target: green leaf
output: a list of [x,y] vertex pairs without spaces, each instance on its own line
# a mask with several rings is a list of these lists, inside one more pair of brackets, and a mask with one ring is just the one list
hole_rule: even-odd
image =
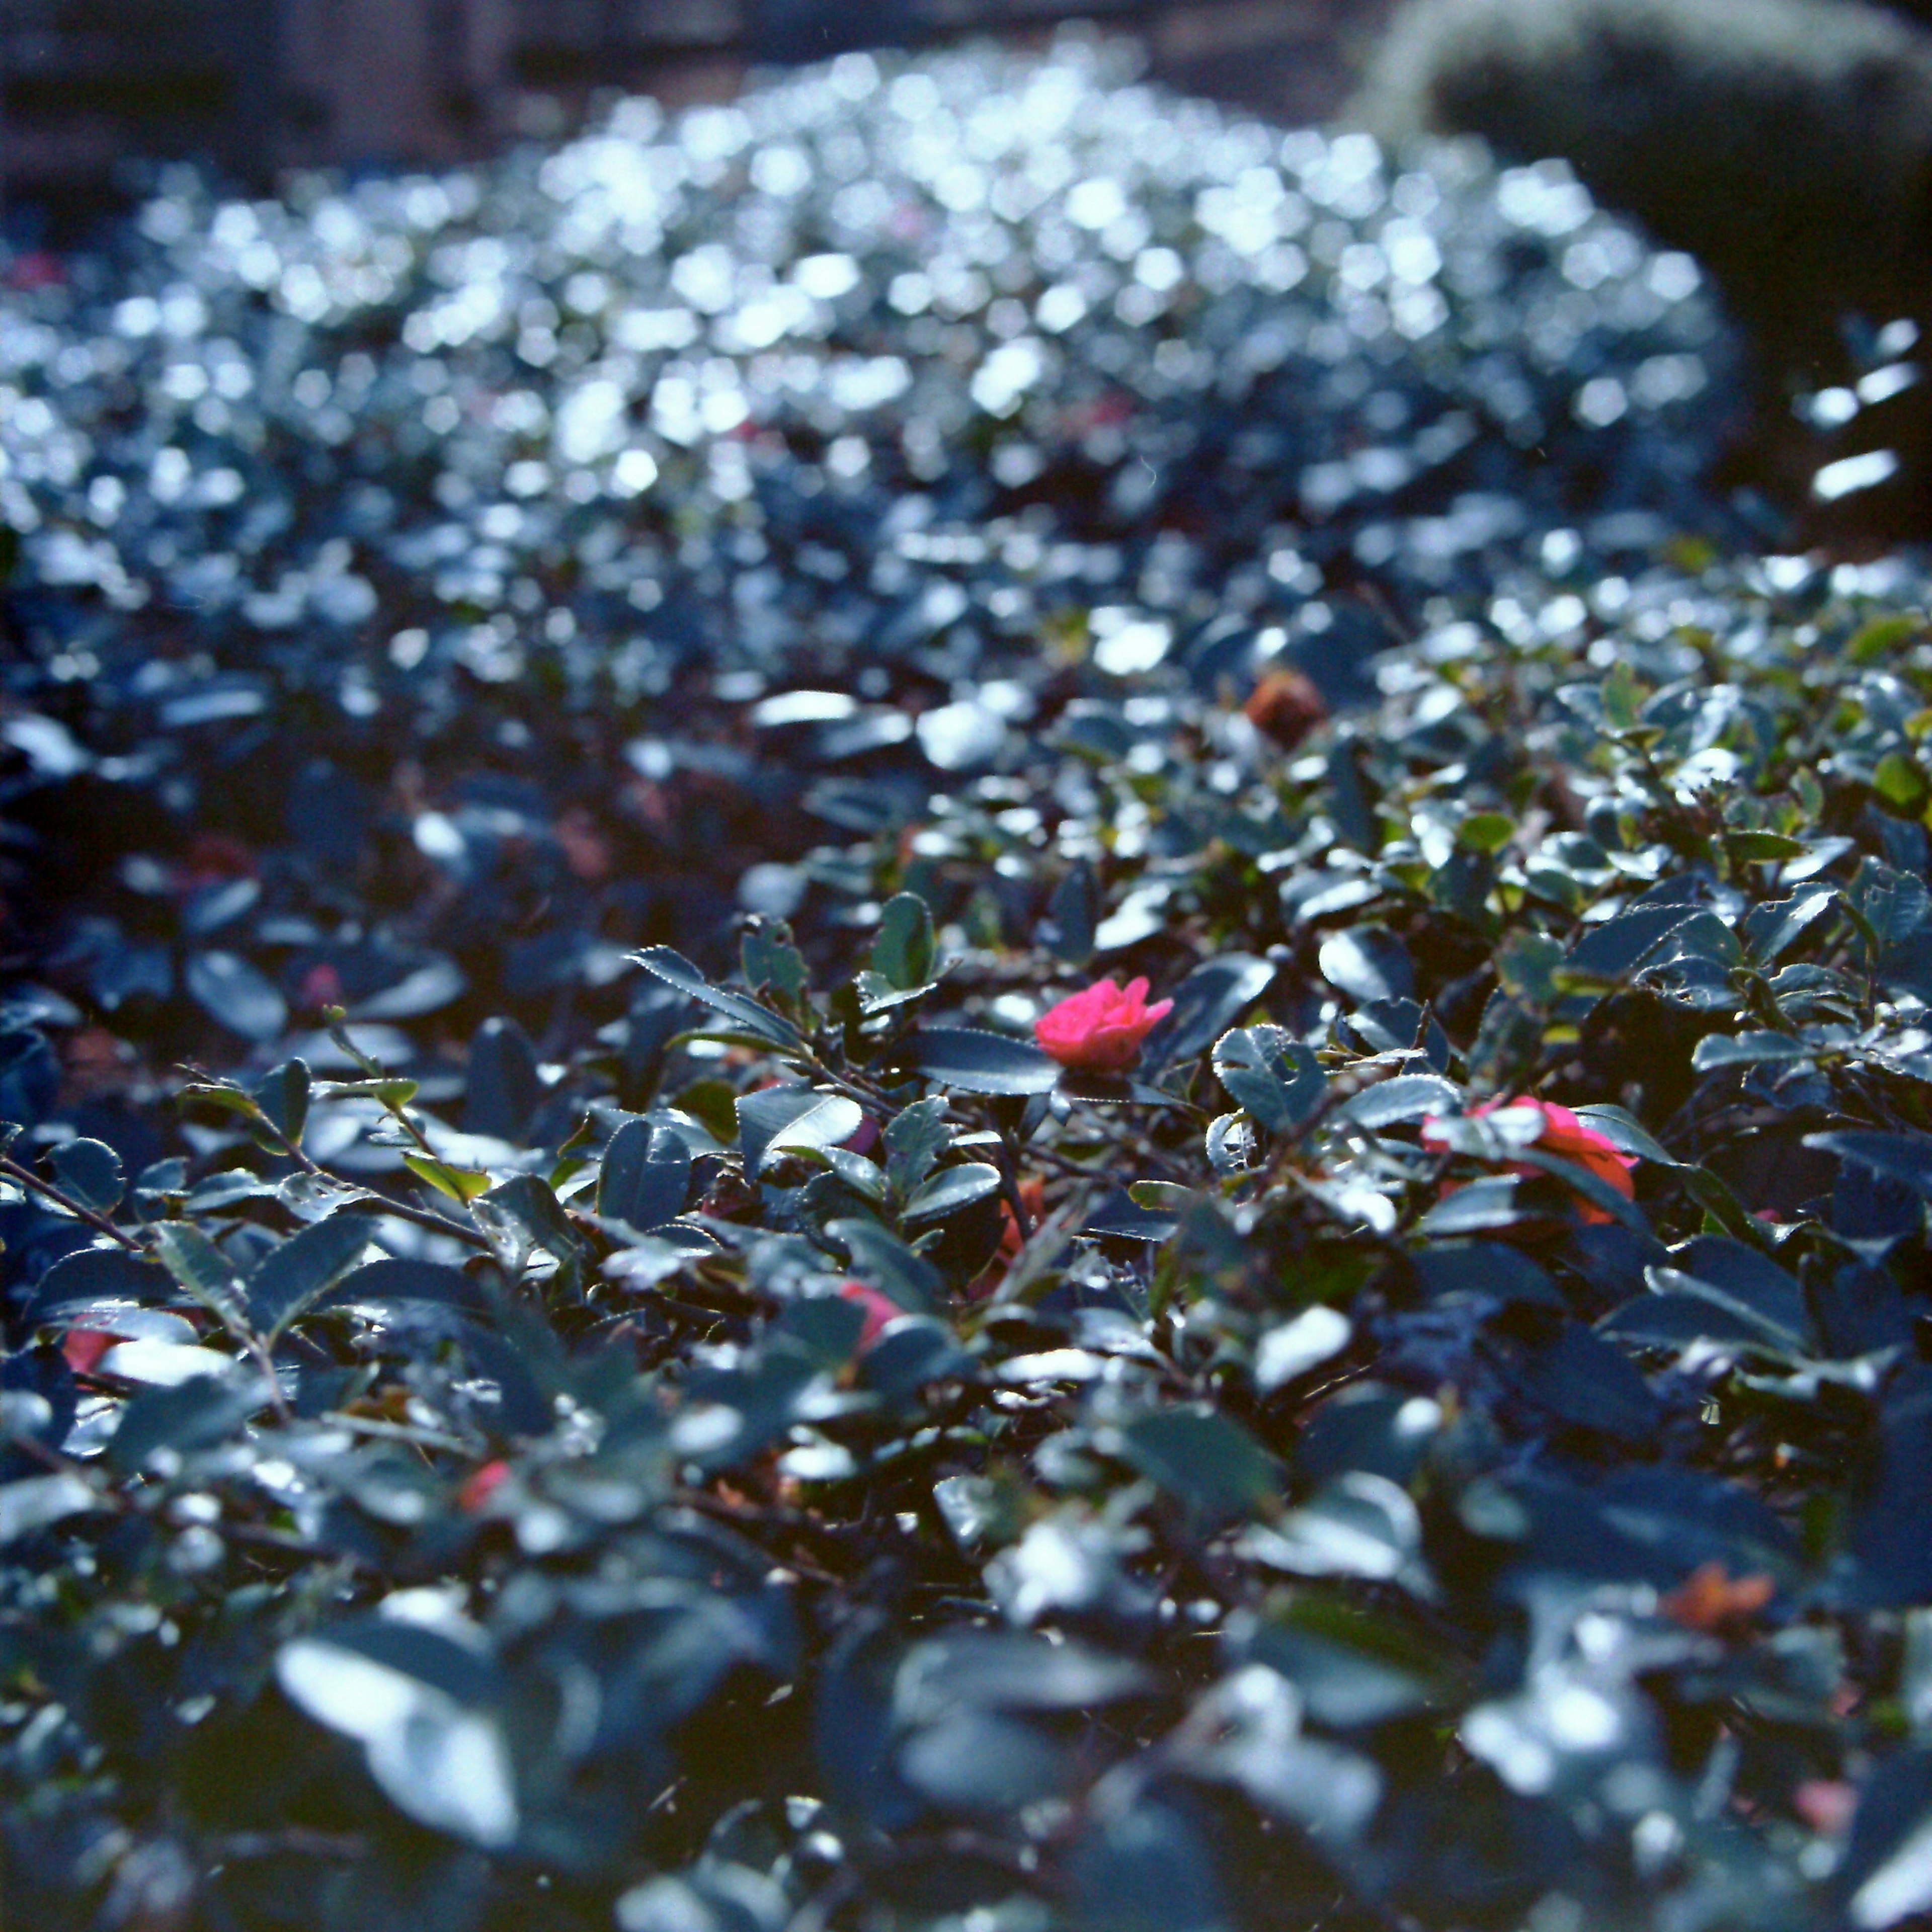
[[1276,977],[1276,967],[1268,961],[1238,953],[1222,953],[1194,968],[1173,992],[1173,1010],[1156,1025],[1145,1043],[1142,1064],[1152,1075],[1203,1053],[1265,994]]
[[471,1214],[514,1272],[520,1271],[531,1249],[541,1246],[562,1261],[569,1261],[583,1245],[553,1190],[538,1175],[521,1173],[477,1198],[471,1205]]
[[1022,1097],[1049,1091],[1058,1083],[1060,1066],[1035,1046],[1004,1036],[974,1028],[950,1027],[923,1029],[913,1036],[914,1066],[922,1076],[940,1085],[980,1096]]
[[1760,862],[1777,862],[1802,856],[1808,848],[1803,841],[1762,830],[1727,832],[1722,836],[1726,852],[1733,865]]
[[1696,908],[1680,904],[1637,908],[1586,930],[1570,949],[1562,968],[1564,978],[1613,983],[1630,974],[1658,950],[1670,934],[1693,918]]
[[1618,1151],[1669,1167],[1682,1167],[1687,1164],[1677,1160],[1624,1108],[1607,1103],[1581,1106],[1573,1110],[1580,1119],[1604,1135]]
[[854,1272],[879,1286],[896,1304],[911,1312],[932,1313],[943,1305],[944,1280],[938,1268],[875,1220],[854,1216],[833,1220],[826,1224],[826,1234],[846,1248]]
[[156,1450],[166,1448],[179,1455],[216,1448],[225,1442],[269,1400],[266,1378],[230,1372],[226,1375],[198,1375],[177,1385],[147,1389],[130,1400],[107,1446],[105,1459],[112,1469],[131,1474],[142,1469]]
[[486,1171],[460,1168],[411,1150],[404,1150],[401,1157],[406,1167],[428,1184],[459,1204],[465,1204],[487,1192],[491,1184],[491,1177]]
[[420,1083],[408,1078],[384,1076],[351,1082],[318,1083],[314,1090],[315,1097],[324,1100],[374,1099],[388,1108],[400,1110],[415,1099]]
[[1499,982],[1505,993],[1524,1006],[1540,1010],[1551,1005],[1558,996],[1554,976],[1565,958],[1562,944],[1552,938],[1526,930],[1511,933],[1496,952],[1496,964]]
[[920,1186],[950,1142],[952,1132],[946,1120],[946,1104],[943,1096],[932,1096],[908,1106],[892,1120],[885,1130],[883,1139],[887,1155],[886,1174],[892,1189],[902,1196],[909,1196]]
[[1229,1096],[1268,1132],[1290,1133],[1310,1119],[1322,1101],[1327,1081],[1312,1051],[1280,1027],[1264,1025],[1228,1032],[1215,1046],[1212,1058],[1215,1073]]
[[935,990],[932,982],[908,988],[898,988],[884,975],[869,970],[860,971],[853,983],[860,1013],[865,1018],[915,1003]]
[[492,1017],[478,1026],[471,1043],[466,1071],[462,1128],[466,1132],[520,1144],[545,1092],[535,1046],[524,1029],[513,1020]]
[[1774,964],[1838,899],[1836,888],[1820,881],[1802,885],[1789,898],[1759,904],[1752,908],[1740,929],[1752,962],[1762,968]]
[[631,956],[634,962],[661,980],[728,1018],[736,1028],[764,1044],[793,1052],[802,1048],[802,1037],[796,1026],[748,998],[714,986],[692,964],[670,948],[657,946]]
[[[1814,1352],[1816,1343],[1798,1285],[1757,1252],[1716,1237],[1704,1237],[1691,1244],[1683,1266],[1650,1266],[1645,1276],[1654,1294],[1662,1296],[1682,1295],[1720,1310],[1765,1345],[1798,1357]],[[1700,1248],[1712,1248],[1742,1258],[1743,1268],[1733,1263],[1720,1268],[1694,1264],[1695,1252]]]
[[176,1288],[169,1274],[160,1268],[119,1247],[97,1246],[68,1254],[56,1262],[42,1276],[27,1305],[22,1320],[29,1328],[60,1318],[62,1310],[104,1300],[124,1301],[136,1306],[158,1305],[173,1298]]
[[1257,1143],[1256,1123],[1245,1112],[1238,1111],[1217,1116],[1209,1125],[1204,1138],[1204,1153],[1215,1173],[1226,1177],[1246,1172],[1253,1162]]
[[1402,942],[1386,928],[1378,926],[1365,926],[1332,934],[1321,944],[1317,957],[1319,969],[1325,980],[1360,1006],[1410,997],[1414,991],[1414,968]]
[[1638,680],[1627,661],[1620,658],[1599,688],[1603,718],[1613,732],[1630,731],[1639,724],[1643,706],[1651,693]]
[[747,985],[754,989],[767,988],[785,1003],[795,1005],[803,998],[808,982],[808,971],[803,956],[793,943],[790,927],[784,920],[760,916],[749,922],[740,943],[740,964]]
[[1853,664],[1863,665],[1899,657],[1922,629],[1922,620],[1910,615],[1900,614],[1874,619],[1861,628],[1844,647],[1846,658]]
[[1128,1196],[1136,1206],[1150,1212],[1177,1217],[1186,1213],[1199,1197],[1195,1190],[1173,1184],[1154,1180],[1140,1180],[1129,1184]]
[[0,1546],[74,1516],[99,1509],[104,1504],[89,1484],[75,1474],[64,1472],[25,1478],[0,1485]]
[[1472,1081],[1503,1088],[1516,1085],[1535,1064],[1543,1046],[1544,1022],[1538,1016],[1499,988],[1486,1001],[1474,1040],[1468,1053],[1468,1075]]
[[1283,1480],[1279,1464],[1235,1423],[1205,1403],[1166,1408],[1138,1418],[1122,1432],[1126,1457],[1140,1472],[1207,1524],[1219,1525],[1264,1504],[1283,1492]]
[[1432,1075],[1402,1075],[1378,1082],[1352,1096],[1336,1111],[1336,1118],[1370,1131],[1434,1115],[1454,1112],[1462,1106],[1462,1094],[1454,1084]]
[[1538,1210],[1520,1195],[1525,1184],[1514,1175],[1490,1175],[1458,1187],[1432,1206],[1419,1223],[1418,1232],[1427,1240],[1444,1239],[1505,1228],[1536,1217]]
[[999,1170],[988,1163],[970,1162],[942,1168],[916,1192],[904,1208],[902,1217],[907,1222],[941,1218],[998,1191],[1001,1184]]
[[110,1214],[123,1198],[126,1183],[119,1157],[111,1148],[95,1139],[77,1138],[57,1144],[46,1156],[56,1180],[64,1192],[80,1203],[101,1214]]
[[247,1286],[248,1316],[256,1330],[272,1344],[291,1323],[321,1299],[341,1276],[362,1260],[372,1244],[372,1226],[365,1215],[340,1213],[310,1226],[268,1252],[250,1272]]
[[444,1304],[478,1315],[488,1312],[488,1300],[477,1284],[459,1270],[446,1264],[386,1257],[368,1262],[339,1277],[322,1299],[329,1304],[424,1301]]
[[1699,1041],[1691,1058],[1694,1070],[1702,1073],[1725,1067],[1802,1059],[1815,1056],[1821,1049],[1787,1035],[1772,1031],[1759,1031],[1732,1037],[1719,1034],[1708,1035]]
[[198,1229],[188,1222],[164,1222],[155,1232],[155,1250],[166,1268],[184,1290],[216,1317],[231,1334],[245,1341],[253,1339],[247,1316],[244,1292],[239,1278],[224,1256]]
[[1497,812],[1478,812],[1463,820],[1456,832],[1458,842],[1468,849],[1483,854],[1493,854],[1509,844],[1516,830],[1516,821]]
[[1672,958],[1690,957],[1703,959],[1729,969],[1744,963],[1744,952],[1736,932],[1714,913],[1700,909],[1672,929],[1665,944],[1658,950],[1653,963],[1662,964]]
[[1492,931],[1495,922],[1488,905],[1488,897],[1495,882],[1495,866],[1488,856],[1459,848],[1429,877],[1426,891],[1432,902],[1454,914],[1479,931]]
[[934,941],[932,916],[925,900],[914,892],[901,892],[887,902],[882,912],[880,926],[869,956],[872,969],[900,992],[914,992],[932,983],[934,961]]
[[1270,1328],[1258,1337],[1253,1359],[1256,1388],[1269,1394],[1339,1354],[1352,1339],[1353,1327],[1348,1318],[1334,1308],[1317,1304],[1306,1309],[1288,1322]]
[[1928,786],[1924,773],[1915,760],[1904,753],[1896,750],[1886,753],[1879,761],[1874,771],[1873,787],[1888,803],[1901,810],[1916,810],[1927,796]]
[[183,976],[188,990],[206,1013],[218,1024],[250,1042],[266,1042],[280,1034],[288,1021],[288,1009],[283,995],[257,968],[233,952],[218,950],[194,952],[188,958]]
[[181,1089],[181,1096],[184,1100],[192,1100],[223,1111],[234,1113],[252,1120],[259,1115],[262,1109],[253,1096],[229,1082],[189,1082]]
[[1708,1168],[1695,1166],[1684,1168],[1682,1178],[1688,1192],[1732,1237],[1754,1246],[1763,1244],[1766,1238],[1762,1224],[1756,1221],[1721,1177]]
[[844,1146],[832,1146],[818,1150],[818,1156],[839,1179],[866,1199],[877,1204],[882,1204],[888,1199],[889,1190],[886,1174],[872,1160]]
[[1823,1132],[1805,1136],[1804,1145],[1835,1154],[1883,1178],[1903,1184],[1932,1202],[1932,1142],[1925,1137],[1853,1130]]
[[300,1146],[309,1108],[312,1083],[309,1066],[301,1058],[292,1058],[274,1066],[254,1088],[254,1098],[262,1112],[292,1146]]
[[682,1212],[689,1186],[692,1156],[686,1142],[673,1129],[640,1119],[626,1121],[611,1138],[600,1167],[596,1199],[598,1214],[623,1221],[642,1233],[668,1222]]
[[738,1097],[736,1105],[740,1144],[747,1176],[757,1176],[788,1148],[824,1148],[850,1140],[863,1124],[863,1110],[850,1098],[806,1086],[774,1086]]

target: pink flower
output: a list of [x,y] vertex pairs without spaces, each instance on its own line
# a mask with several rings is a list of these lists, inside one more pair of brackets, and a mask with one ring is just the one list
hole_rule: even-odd
[[864,1311],[865,1319],[859,1340],[859,1352],[862,1354],[872,1348],[890,1324],[907,1312],[880,1291],[856,1280],[849,1280],[842,1285],[838,1292],[842,1298],[857,1304]]
[[1048,1008],[1035,1024],[1037,1042],[1052,1058],[1069,1068],[1095,1072],[1124,1072],[1137,1061],[1147,1036],[1174,1006],[1171,998],[1149,1006],[1145,1002],[1150,982],[1144,977],[1132,980],[1124,991],[1110,977]]
[[458,1490],[457,1498],[458,1506],[466,1514],[476,1514],[483,1510],[494,1494],[509,1478],[512,1472],[507,1461],[500,1459],[485,1462],[472,1472]]
[[[1635,1190],[1629,1174],[1636,1161],[1621,1152],[1604,1135],[1587,1125],[1567,1107],[1528,1098],[1488,1102],[1471,1110],[1470,1118],[1479,1118],[1507,1110],[1514,1112],[1533,1112],[1541,1118],[1541,1131],[1529,1144],[1538,1150],[1580,1166],[1628,1200],[1634,1198]],[[1443,1120],[1433,1116],[1424,1121],[1420,1134],[1424,1145],[1441,1150],[1447,1142]],[[1592,1203],[1579,1200],[1579,1213],[1586,1222],[1606,1223],[1614,1217]],[[1544,1171],[1527,1162],[1509,1162],[1508,1172],[1532,1177]]]
[[92,1374],[104,1355],[122,1339],[107,1330],[76,1328],[68,1330],[62,1344],[62,1353],[70,1369],[76,1374]]
[[1792,1791],[1792,1808],[1813,1830],[1825,1838],[1838,1838],[1849,1830],[1858,1801],[1856,1787],[1845,1780],[1806,1780],[1796,1785]]

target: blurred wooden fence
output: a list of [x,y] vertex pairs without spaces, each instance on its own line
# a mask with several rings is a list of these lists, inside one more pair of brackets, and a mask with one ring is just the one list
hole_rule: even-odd
[[322,163],[436,164],[484,150],[519,133],[566,126],[592,92],[612,86],[643,88],[676,100],[728,96],[758,64],[802,62],[862,45],[920,45],[980,33],[1033,40],[1067,18],[1084,18],[1144,38],[1156,74],[1176,85],[1298,119],[1332,112],[1345,92],[1349,41],[1372,28],[1388,0],[0,0],[0,188],[25,198],[105,184],[128,157],[204,154],[243,176],[264,181],[283,166]]

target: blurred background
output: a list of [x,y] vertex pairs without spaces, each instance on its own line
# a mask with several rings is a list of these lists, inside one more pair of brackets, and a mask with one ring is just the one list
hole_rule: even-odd
[[16,243],[23,224],[62,227],[112,203],[130,185],[130,164],[151,159],[200,158],[260,186],[290,166],[441,164],[572,126],[598,92],[616,88],[652,93],[670,106],[731,96],[754,68],[811,61],[863,46],[921,46],[987,34],[1024,46],[1076,17],[1142,38],[1155,78],[1298,123],[1329,116],[1346,97],[1354,57],[1390,11],[1390,0],[0,0],[0,188]]

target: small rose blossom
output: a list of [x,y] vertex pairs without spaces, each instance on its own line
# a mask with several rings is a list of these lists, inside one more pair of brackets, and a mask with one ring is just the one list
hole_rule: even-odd
[[1038,1043],[1051,1057],[1070,1069],[1094,1072],[1121,1072],[1133,1066],[1150,1033],[1174,1007],[1171,998],[1148,1006],[1148,981],[1144,977],[1131,981],[1124,991],[1111,977],[1056,1004],[1039,1018],[1034,1030]]
[[122,1338],[106,1330],[80,1328],[69,1329],[62,1341],[62,1352],[70,1368],[76,1374],[88,1375],[94,1372],[103,1357]]
[[1678,1588],[1660,1599],[1658,1607],[1664,1615],[1686,1628],[1706,1634],[1715,1634],[1730,1625],[1747,1622],[1772,1602],[1776,1594],[1775,1581],[1767,1574],[1754,1574],[1733,1580],[1721,1562],[1711,1562],[1700,1566]]
[[[1540,1129],[1534,1138],[1525,1144],[1539,1151],[1574,1163],[1611,1187],[1626,1200],[1634,1200],[1636,1190],[1630,1175],[1636,1160],[1622,1153],[1605,1136],[1586,1124],[1570,1109],[1552,1103],[1526,1098],[1488,1102],[1471,1110],[1469,1118],[1480,1118],[1502,1112],[1533,1113],[1540,1117]],[[1422,1124],[1423,1144],[1441,1150],[1446,1143],[1445,1122],[1432,1116]],[[1581,1218],[1588,1223],[1606,1223],[1614,1217],[1600,1207],[1580,1198],[1577,1208]],[[1544,1171],[1528,1162],[1508,1162],[1507,1172],[1524,1177],[1534,1177]]]
[[882,1292],[860,1282],[849,1280],[842,1285],[838,1292],[842,1297],[860,1306],[866,1317],[859,1340],[859,1353],[864,1354],[880,1338],[888,1325],[907,1312]]
[[498,1458],[481,1466],[465,1480],[457,1494],[458,1506],[467,1514],[478,1513],[509,1478],[512,1472],[507,1462]]
[[1795,1786],[1792,1795],[1792,1808],[1803,1821],[1822,1838],[1839,1838],[1848,1832],[1857,1807],[1858,1794],[1856,1786],[1844,1780],[1806,1780]]

